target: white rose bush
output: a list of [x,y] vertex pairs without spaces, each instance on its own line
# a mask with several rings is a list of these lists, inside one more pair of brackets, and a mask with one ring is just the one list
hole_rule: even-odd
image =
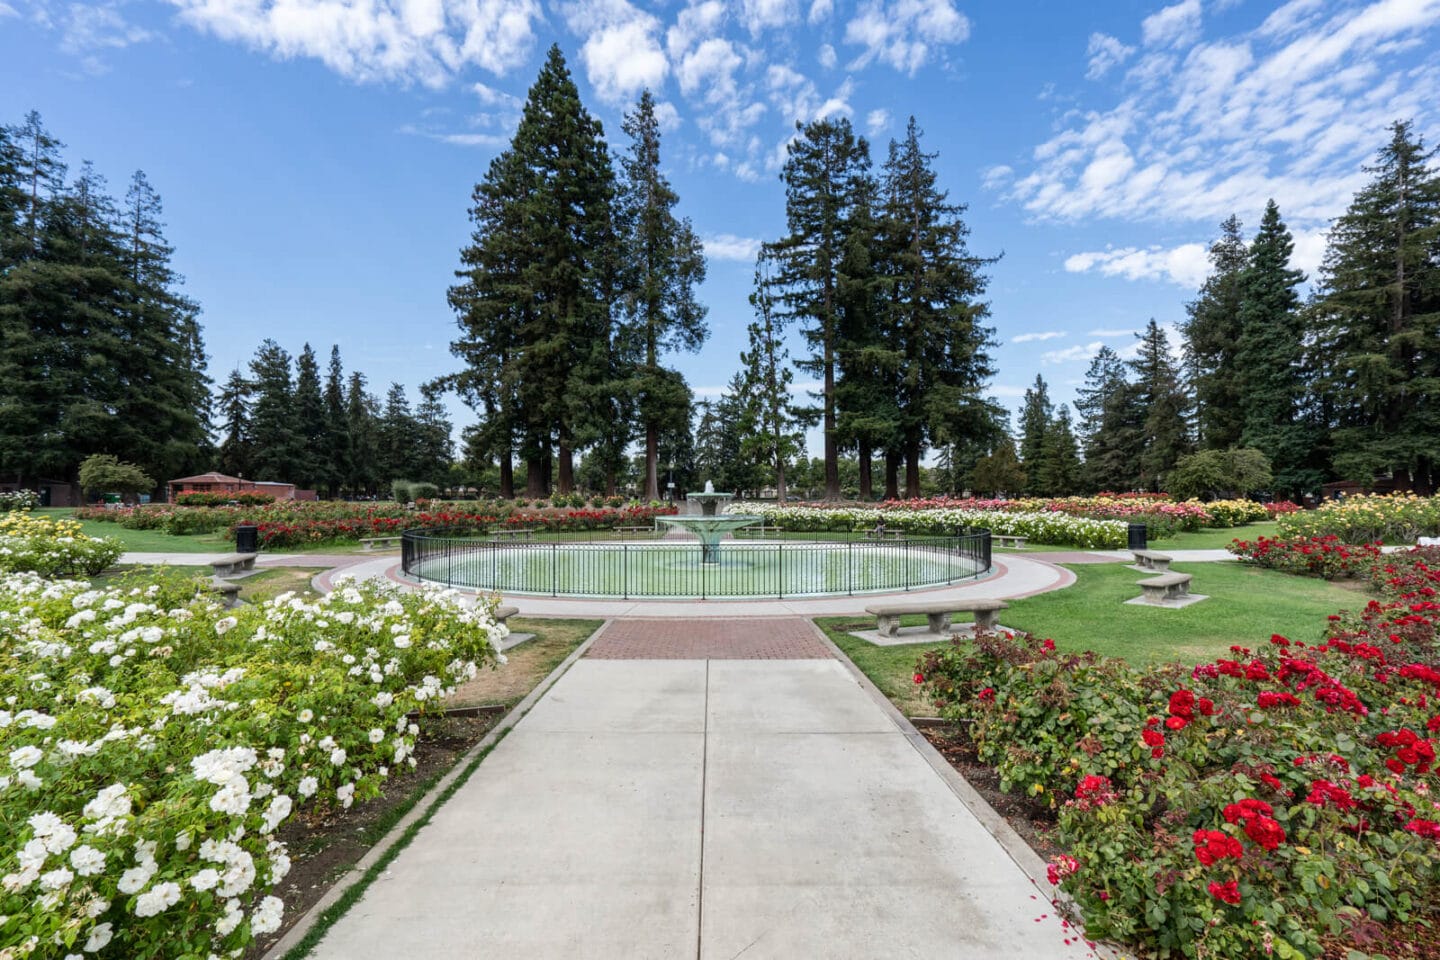
[[31,573],[0,576],[0,958],[210,958],[239,955],[252,939],[280,929],[285,905],[269,892],[290,870],[290,856],[276,832],[302,809],[343,807],[377,795],[390,770],[415,763],[416,713],[430,712],[482,667],[504,661],[497,649],[506,632],[484,602],[468,607],[454,591],[435,589],[410,594],[390,585],[343,585],[318,600],[285,594],[261,605],[226,611],[194,582],[168,580],[142,587],[92,589],[84,582],[47,580]]
[[1128,525],[1124,521],[1095,519],[1058,512],[984,510],[943,507],[924,509],[885,507],[843,507],[785,506],[763,503],[734,503],[727,508],[728,513],[760,515],[766,525],[778,525],[789,531],[804,532],[866,530],[883,521],[887,528],[917,535],[951,536],[958,530],[984,528],[997,535],[1026,537],[1036,543],[1062,545],[1093,549],[1120,549],[1126,546]]

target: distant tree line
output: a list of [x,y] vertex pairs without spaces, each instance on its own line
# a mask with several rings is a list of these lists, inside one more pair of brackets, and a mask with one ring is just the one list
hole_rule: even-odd
[[[1227,218],[1210,250],[1211,274],[1187,309],[1178,364],[1163,329],[1151,320],[1129,361],[1105,346],[1093,359],[1076,401],[1075,443],[1063,403],[1054,413],[1042,378],[1027,392],[1020,418],[1020,455],[996,454],[1019,469],[999,472],[1020,490],[1045,495],[1081,490],[1165,489],[1178,466],[1188,467],[1185,480],[1208,476],[1211,493],[1244,492],[1262,477],[1275,493],[1298,497],[1333,479],[1426,492],[1436,489],[1440,436],[1440,174],[1431,164],[1434,156],[1408,122],[1396,122],[1369,172],[1372,177],[1332,226],[1319,277],[1306,298],[1299,292],[1307,277],[1289,264],[1295,242],[1274,201],[1268,203],[1255,236],[1247,243],[1238,217]],[[1084,459],[1077,466],[1072,447],[1078,445]]]
[[450,421],[436,391],[423,389],[420,403],[412,409],[403,385],[392,382],[383,401],[366,390],[367,378],[357,370],[345,374],[338,345],[332,348],[323,378],[315,352],[307,342],[296,358],[272,340],[265,340],[248,364],[248,374],[236,367],[220,388],[216,412],[222,439],[217,456],[220,471],[254,480],[276,480],[319,491],[326,496],[388,494],[393,480],[404,480],[451,486],[453,453]]
[[95,453],[116,455],[161,480],[208,466],[213,453],[209,435],[210,395],[197,305],[181,292],[182,280],[171,267],[172,249],[164,238],[160,198],[141,171],[132,176],[122,200],[110,195],[104,178],[86,161],[72,178],[61,158],[62,144],[44,126],[38,113],[31,112],[17,125],[0,127],[0,478],[24,487],[50,482],[79,483],[79,463]]

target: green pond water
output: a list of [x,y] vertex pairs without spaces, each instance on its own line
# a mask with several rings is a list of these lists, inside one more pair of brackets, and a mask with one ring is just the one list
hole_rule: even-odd
[[702,562],[701,546],[695,542],[621,545],[561,544],[492,544],[476,540],[442,554],[419,558],[411,564],[411,574],[455,586],[509,593],[607,598],[679,598],[794,597],[894,591],[954,582],[984,574],[981,563],[969,555],[911,543],[848,543],[722,544],[718,563]]

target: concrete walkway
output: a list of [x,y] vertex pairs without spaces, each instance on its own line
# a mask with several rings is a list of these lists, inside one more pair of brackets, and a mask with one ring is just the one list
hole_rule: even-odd
[[[654,960],[929,958],[972,959],[1093,957],[1076,933],[1059,922],[1044,890],[1023,871],[887,712],[841,663],[829,657],[791,660],[580,659],[533,708],[310,954],[322,960],[393,960],[398,957]],[[672,621],[655,629],[684,630]]]

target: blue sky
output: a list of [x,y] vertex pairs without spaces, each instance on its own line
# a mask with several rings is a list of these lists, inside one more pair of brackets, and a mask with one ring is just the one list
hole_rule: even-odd
[[666,116],[665,161],[682,206],[708,244],[711,339],[700,354],[672,358],[700,396],[714,396],[739,365],[756,244],[784,230],[783,191],[776,176],[795,121],[842,113],[870,138],[876,162],[913,112],[952,200],[967,203],[973,253],[1005,256],[991,270],[990,302],[1000,341],[992,393],[1011,409],[1038,371],[1067,400],[1100,343],[1124,350],[1149,318],[1174,326],[1206,273],[1205,247],[1231,211],[1252,227],[1271,196],[1297,235],[1296,264],[1312,273],[1322,257],[1326,222],[1344,210],[1392,119],[1412,118],[1431,143],[1440,135],[1440,0],[1260,3],[1249,0],[1087,3],[938,0],[757,0],[685,2],[495,0],[0,0],[0,121],[16,122],[32,107],[67,144],[67,160],[92,159],[119,195],[132,169],[143,168],[164,199],[168,231],[190,294],[201,302],[212,373],[219,380],[269,336],[296,352],[308,340],[323,356],[334,342],[381,394],[392,379],[410,386],[455,367],[447,348],[456,330],[444,296],[467,236],[469,191],[513,130],[519,105],[550,43],[557,41],[616,150],[624,148],[619,117],[649,85]]

